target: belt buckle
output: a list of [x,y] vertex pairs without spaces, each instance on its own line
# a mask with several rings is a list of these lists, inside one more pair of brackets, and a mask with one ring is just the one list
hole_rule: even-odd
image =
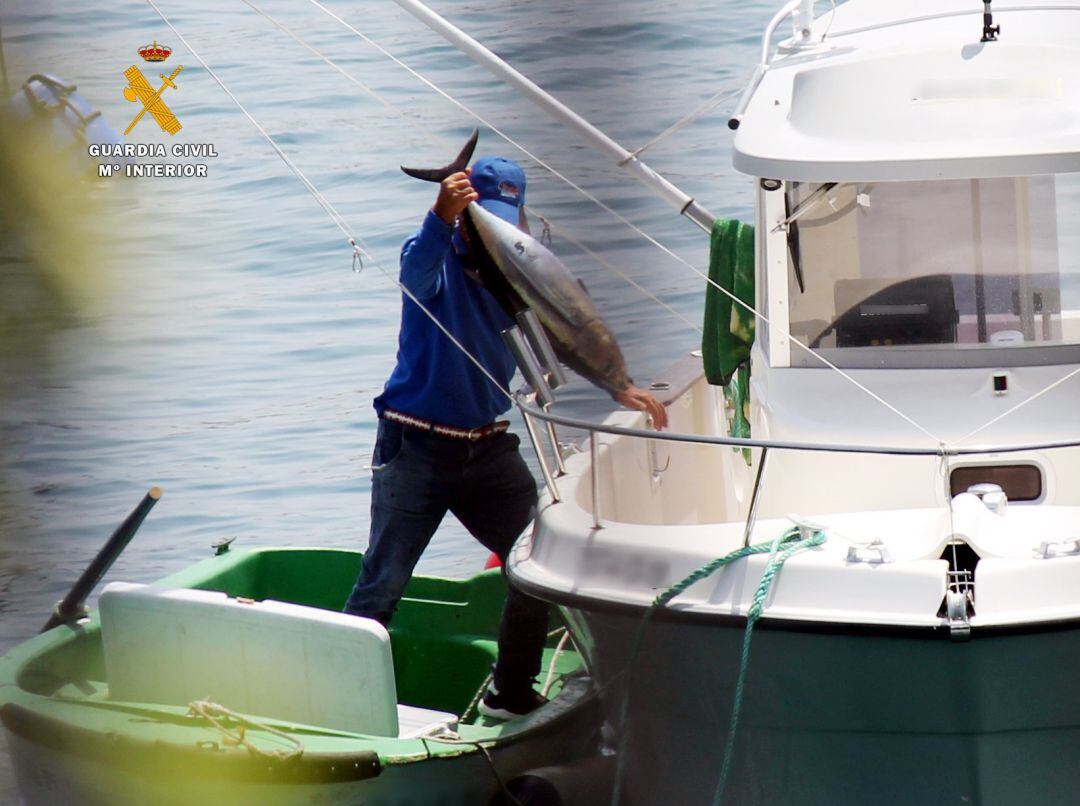
[[478,441],[484,437],[484,433],[483,432],[486,426],[483,426],[471,429],[466,432],[466,438],[472,442]]

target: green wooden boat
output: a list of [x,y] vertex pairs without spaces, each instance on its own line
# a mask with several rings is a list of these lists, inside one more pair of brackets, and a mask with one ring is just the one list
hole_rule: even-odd
[[[357,575],[360,553],[307,548],[228,551],[149,586],[110,586],[102,596],[100,612],[76,625],[53,628],[0,658],[0,714],[23,798],[29,804],[238,804],[486,804],[500,795],[501,782],[532,768],[572,761],[595,749],[598,717],[591,688],[572,647],[559,652],[554,637],[545,654],[545,675],[550,671],[552,701],[526,718],[490,725],[469,710],[494,661],[505,581],[497,569],[463,580],[417,576],[411,581],[389,634],[393,661],[386,668],[400,730],[306,723],[280,716],[291,707],[321,707],[331,722],[348,721],[356,708],[350,690],[368,696],[367,683],[379,676],[378,665],[345,663],[335,648],[354,653],[353,642],[326,643],[327,631],[352,627],[337,611]],[[220,692],[265,692],[260,702],[231,702],[202,690],[195,706],[177,699],[176,681],[208,673]],[[102,622],[108,596],[116,599],[116,614]],[[293,642],[285,633],[299,623],[304,634]],[[121,685],[124,696],[143,691],[138,700],[117,698]]]

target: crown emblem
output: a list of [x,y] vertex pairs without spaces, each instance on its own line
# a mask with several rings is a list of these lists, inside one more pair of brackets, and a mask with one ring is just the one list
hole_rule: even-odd
[[145,61],[152,62],[160,62],[164,61],[171,55],[172,51],[170,47],[163,45],[159,45],[155,40],[152,45],[145,45],[138,49],[138,53]]

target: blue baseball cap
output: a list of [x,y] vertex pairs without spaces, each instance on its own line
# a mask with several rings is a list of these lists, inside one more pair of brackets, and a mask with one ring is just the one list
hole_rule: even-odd
[[516,226],[519,221],[520,209],[525,199],[526,178],[523,169],[514,161],[500,157],[483,157],[474,162],[470,175],[470,183],[479,196],[478,203],[487,210]]

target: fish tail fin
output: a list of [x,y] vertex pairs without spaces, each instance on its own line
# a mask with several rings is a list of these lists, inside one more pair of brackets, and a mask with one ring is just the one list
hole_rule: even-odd
[[475,129],[456,158],[449,164],[440,168],[412,168],[400,165],[402,171],[409,176],[426,181],[439,183],[451,175],[465,170],[474,153],[478,141],[479,129]]

